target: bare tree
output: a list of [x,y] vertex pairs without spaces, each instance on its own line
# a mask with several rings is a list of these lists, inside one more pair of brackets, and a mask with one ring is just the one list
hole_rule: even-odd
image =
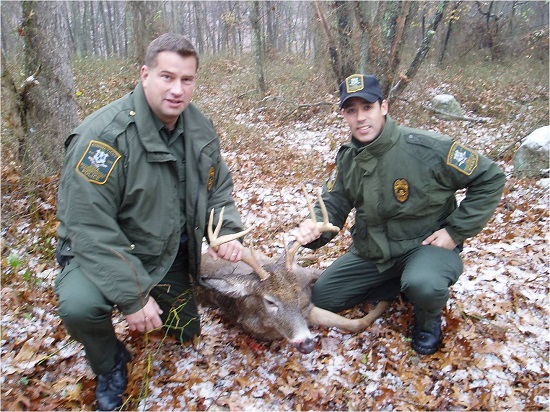
[[59,171],[63,157],[63,143],[68,133],[78,124],[78,119],[74,80],[70,60],[71,55],[68,43],[68,28],[63,13],[64,2],[28,1],[22,3],[25,20],[22,27],[26,44],[25,71],[30,75],[35,74],[33,78],[28,78],[25,83],[35,82],[37,86],[23,90],[21,111],[25,118],[23,125],[25,134],[24,147],[20,149],[24,155],[25,164],[34,166],[37,173],[53,173]]
[[427,54],[430,49],[432,39],[441,20],[448,3],[447,1],[441,1],[438,5],[437,9],[428,29],[423,39],[421,46],[417,51],[413,60],[406,71],[405,74],[400,77],[396,84],[392,88],[387,98],[391,100],[398,96],[406,87],[407,83],[411,81],[418,71]]
[[252,0],[251,5],[250,18],[253,31],[253,37],[254,51],[256,59],[256,66],[258,82],[258,86],[261,98],[264,98],[266,93],[266,89],[264,69],[264,62],[265,58],[264,53],[264,44],[260,21],[260,3],[256,0]]
[[438,62],[440,65],[443,61],[448,45],[454,23],[459,19],[460,11],[459,11],[461,4],[462,6],[462,1],[456,1],[453,5],[452,10],[448,19],[446,33],[444,41],[439,58]]

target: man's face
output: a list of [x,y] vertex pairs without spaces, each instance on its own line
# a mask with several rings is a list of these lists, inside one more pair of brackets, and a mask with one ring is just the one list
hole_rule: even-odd
[[194,56],[183,57],[174,52],[165,51],[157,54],[156,64],[153,68],[144,65],[141,69],[141,79],[146,99],[153,113],[171,130],[174,126],[179,116],[185,109],[191,101],[194,91],[197,67],[197,62]]
[[353,97],[346,101],[345,106],[341,112],[350,127],[352,135],[361,143],[369,143],[375,140],[379,135],[383,129],[385,124],[385,117],[388,112],[388,105],[386,100],[383,100],[381,104],[378,102],[370,103],[363,99],[358,97]]

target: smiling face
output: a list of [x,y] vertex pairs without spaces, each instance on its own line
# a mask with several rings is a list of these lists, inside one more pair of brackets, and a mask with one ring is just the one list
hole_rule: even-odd
[[385,125],[385,117],[388,112],[388,104],[386,100],[383,100],[382,103],[377,102],[371,103],[359,97],[353,97],[346,101],[345,107],[343,108],[341,113],[350,127],[352,135],[360,142],[366,144],[375,140],[381,133]]
[[153,112],[169,129],[173,129],[179,116],[190,103],[194,92],[197,67],[197,59],[193,56],[182,57],[178,53],[169,51],[163,51],[158,54],[156,58],[156,65],[152,66],[148,66],[144,65],[141,69],[141,80],[146,99]]

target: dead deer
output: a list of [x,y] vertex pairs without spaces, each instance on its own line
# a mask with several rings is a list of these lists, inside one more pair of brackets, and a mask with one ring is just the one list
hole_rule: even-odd
[[[201,278],[206,288],[198,288],[198,299],[201,304],[216,306],[224,312],[225,316],[241,327],[247,333],[260,340],[273,340],[285,338],[298,350],[303,353],[310,353],[314,348],[314,341],[307,324],[327,327],[334,327],[352,332],[362,331],[374,322],[389,307],[389,302],[380,301],[371,312],[362,318],[350,319],[329,311],[316,307],[311,301],[311,282],[320,276],[321,270],[301,267],[295,263],[295,255],[300,246],[299,242],[295,242],[281,257],[275,259],[256,253],[251,249],[244,248],[242,262],[233,263],[220,259],[214,260],[207,254],[202,255]],[[211,211],[208,232],[211,247],[215,248],[224,243],[242,236],[250,231],[252,227],[236,234],[217,237],[223,221],[223,209],[221,210],[216,230],[212,231],[214,211]],[[319,195],[319,201],[323,216],[323,223],[316,222],[321,232],[326,231],[339,231],[339,228],[329,223],[325,205]],[[313,220],[315,218],[312,206],[303,188]]]

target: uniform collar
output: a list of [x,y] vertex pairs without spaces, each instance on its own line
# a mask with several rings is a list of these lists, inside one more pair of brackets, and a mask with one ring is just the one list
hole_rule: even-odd
[[397,141],[399,136],[396,132],[398,127],[397,123],[387,114],[385,125],[380,135],[373,141],[367,144],[362,144],[352,136],[352,140],[351,142],[356,149],[360,152],[368,152],[372,157],[377,157],[388,151]]
[[[164,125],[152,112],[146,100],[141,81],[139,82],[133,93],[133,98],[135,110],[135,121],[140,139],[147,152],[161,154],[171,154],[164,139],[160,135],[160,130]],[[178,127],[184,128],[178,120]]]

